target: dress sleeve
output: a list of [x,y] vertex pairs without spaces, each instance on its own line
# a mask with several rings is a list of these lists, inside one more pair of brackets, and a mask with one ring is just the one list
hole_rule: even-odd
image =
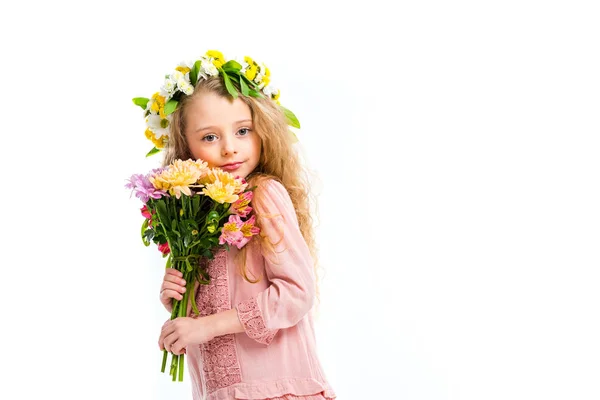
[[282,184],[274,180],[268,180],[259,187],[261,191],[261,201],[253,204],[260,223],[261,232],[273,245],[274,252],[262,245],[266,276],[269,282],[268,288],[255,296],[236,304],[237,313],[247,335],[262,344],[270,344],[278,330],[296,325],[310,310],[314,302],[315,292],[315,281],[313,261],[310,251],[301,233],[293,204],[287,191]]

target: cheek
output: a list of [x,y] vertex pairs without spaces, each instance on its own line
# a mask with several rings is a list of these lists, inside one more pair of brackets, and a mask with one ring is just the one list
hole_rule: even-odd
[[214,153],[214,149],[206,146],[202,146],[202,144],[197,142],[188,142],[188,146],[191,154],[194,159],[200,159],[209,163],[209,167],[212,167],[217,157]]

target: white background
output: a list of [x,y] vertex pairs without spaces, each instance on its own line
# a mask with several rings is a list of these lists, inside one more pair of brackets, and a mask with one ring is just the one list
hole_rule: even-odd
[[266,63],[282,92],[281,103],[296,113],[302,124],[299,139],[315,176],[320,201],[318,233],[323,271],[317,329],[319,354],[330,382],[340,400],[386,399],[415,400],[600,399],[599,245],[600,201],[599,179],[600,31],[594,1],[500,1],[453,1],[385,2],[204,2],[126,1],[114,2],[15,2],[3,6],[0,18],[2,162],[2,311],[0,388],[2,399],[191,399],[189,377],[177,384],[160,372],[159,329],[168,316],[157,300],[164,265],[154,248],[145,248],[140,241],[140,203],[124,189],[125,178],[157,166],[158,158],[143,159],[150,144],[144,137],[142,112],[130,99],[150,96],[177,63],[216,48],[228,55],[248,55]]

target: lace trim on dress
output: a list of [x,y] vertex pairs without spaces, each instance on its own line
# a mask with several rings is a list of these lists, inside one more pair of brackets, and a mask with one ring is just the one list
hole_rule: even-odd
[[[208,393],[241,382],[241,369],[237,358],[235,338],[233,334],[216,337],[210,341],[200,345],[200,350],[203,363],[203,369]],[[199,286],[196,298],[200,317],[203,317],[231,309],[229,297],[227,266],[227,253],[223,250],[219,250],[213,259],[205,265],[210,278],[210,284]]]
[[268,345],[273,339],[277,331],[266,328],[262,314],[255,297],[253,297],[242,302],[237,305],[238,315],[248,336],[260,343],[266,344]]

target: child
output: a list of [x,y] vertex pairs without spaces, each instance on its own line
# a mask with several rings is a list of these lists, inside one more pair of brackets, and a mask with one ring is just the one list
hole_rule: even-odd
[[[160,95],[155,95],[148,105],[149,111],[147,137],[159,148],[165,148],[164,166],[176,159],[203,159],[211,167],[217,167],[246,179],[250,187],[256,186],[251,204],[260,232],[243,249],[218,250],[213,260],[203,260],[210,276],[210,285],[196,285],[194,296],[200,315],[189,314],[164,323],[159,339],[159,347],[175,354],[186,354],[194,399],[333,399],[337,397],[329,385],[317,356],[312,313],[316,291],[315,256],[307,187],[302,178],[302,169],[293,145],[295,139],[287,124],[298,126],[294,114],[279,105],[279,92],[270,85],[270,71],[248,57],[234,65],[216,51],[209,51],[194,65],[181,65],[165,82]],[[159,299],[169,312],[173,298],[181,299],[186,287],[181,272],[166,268]],[[175,111],[167,116],[169,98],[177,100]]]

